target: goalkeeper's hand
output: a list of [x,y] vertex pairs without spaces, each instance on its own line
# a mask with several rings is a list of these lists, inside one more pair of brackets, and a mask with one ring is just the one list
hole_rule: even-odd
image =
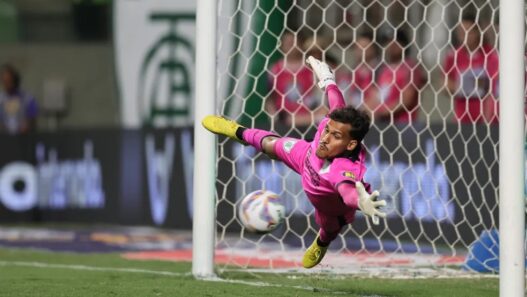
[[379,192],[375,191],[370,194],[365,190],[364,185],[360,182],[356,182],[355,186],[358,193],[359,198],[358,205],[359,208],[365,215],[370,216],[374,225],[379,225],[379,217],[386,218],[386,213],[379,211],[378,208],[386,205],[386,201],[382,200],[376,201],[377,196],[378,198]]
[[335,77],[332,71],[328,65],[324,62],[322,62],[312,56],[309,56],[306,61],[309,66],[310,64],[310,66],[318,79],[319,80],[318,85],[323,91],[326,87],[331,84],[336,84],[335,81]]

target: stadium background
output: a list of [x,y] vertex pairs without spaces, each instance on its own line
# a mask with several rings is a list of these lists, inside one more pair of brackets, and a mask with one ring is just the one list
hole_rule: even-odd
[[[50,290],[49,296],[58,296],[55,284],[62,284],[64,293],[73,288],[92,296],[106,296],[117,290],[107,279],[126,284],[124,296],[139,294],[138,283],[145,281],[144,289],[153,287],[149,278],[131,277],[123,270],[137,268],[158,277],[165,274],[159,291],[179,294],[178,280],[187,281],[190,263],[145,262],[149,259],[191,260],[193,158],[193,100],[200,81],[195,81],[195,1],[159,0],[0,0],[0,62],[13,64],[22,74],[22,88],[36,96],[40,110],[36,132],[26,135],[0,135],[0,267],[10,267],[0,272],[0,286],[13,296],[25,290]],[[218,1],[218,104],[227,115],[266,129],[271,123],[261,111],[266,84],[263,68],[280,57],[278,41],[282,29],[310,28],[324,36],[337,34],[330,52],[343,57],[342,63],[354,64],[347,52],[367,6],[366,22],[382,34],[400,25],[416,34],[409,53],[419,57],[428,74],[427,84],[420,92],[419,120],[413,126],[376,124],[366,139],[371,154],[367,178],[389,203],[387,224],[372,227],[360,214],[351,231],[334,244],[324,264],[310,276],[256,275],[257,271],[218,271],[224,280],[241,279],[238,284],[260,286],[260,280],[278,284],[276,290],[255,288],[250,294],[292,296],[299,287],[310,294],[324,288],[328,294],[354,293],[358,296],[446,296],[495,295],[498,280],[481,278],[464,282],[461,268],[468,248],[482,232],[498,226],[498,166],[497,159],[498,127],[490,125],[459,126],[454,120],[452,100],[444,91],[440,64],[453,41],[453,32],[463,8],[476,6],[487,39],[497,46],[497,1],[396,1],[340,0],[228,1]],[[217,225],[221,242],[216,247],[216,265],[224,267],[298,268],[304,245],[298,238],[309,243],[314,237],[313,222],[306,222],[306,214],[313,210],[302,196],[297,177],[285,174],[287,169],[260,156],[236,144],[221,142],[217,189],[222,195],[217,207]],[[234,217],[237,198],[263,186],[283,194],[289,216],[288,222],[266,237],[244,234]],[[232,296],[225,282],[213,287],[193,282],[190,295],[205,295],[201,289]],[[107,269],[93,284],[101,293],[86,289],[85,276],[74,270]],[[420,274],[435,276],[430,266],[447,268],[436,275],[452,277],[454,282],[419,283]],[[371,275],[415,278],[410,282],[369,279]],[[232,179],[233,168],[244,183],[226,183]],[[358,282],[348,280],[349,275],[368,277]],[[389,5],[393,8],[384,16],[379,8]],[[73,251],[79,253],[48,253],[40,250]],[[141,295],[159,294],[156,288]],[[425,46],[433,35],[435,46]],[[431,32],[421,19],[437,29]],[[278,130],[288,131],[289,127],[274,126]],[[409,267],[425,267],[419,273]],[[271,169],[287,179],[268,173]],[[47,285],[33,281],[43,278]],[[240,296],[249,295],[242,287]],[[327,24],[318,27],[324,17]]]
[[[14,186],[2,188],[1,220],[5,222],[20,221],[91,221],[127,224],[146,224],[187,229],[191,227],[192,189],[192,135],[191,130],[194,81],[193,57],[195,5],[179,1],[134,2],[130,1],[27,1],[3,2],[2,62],[15,64],[23,75],[23,87],[37,97],[41,110],[36,134],[27,136],[3,136],[4,147],[0,167],[0,178]],[[438,232],[446,234],[446,241],[455,241],[454,225],[461,229],[464,244],[470,243],[481,231],[492,226],[497,218],[496,196],[497,164],[493,158],[494,146],[481,146],[482,142],[497,143],[497,129],[481,127],[471,143],[459,135],[469,135],[475,131],[470,127],[457,133],[458,126],[446,120],[440,114],[452,114],[450,101],[443,92],[432,92],[440,77],[433,66],[429,83],[421,96],[421,122],[427,119],[432,125],[430,131],[450,130],[441,137],[430,136],[421,123],[403,133],[404,145],[399,147],[397,137],[400,129],[375,128],[368,139],[375,143],[382,137],[384,147],[376,157],[385,160],[394,152],[395,160],[405,166],[417,164],[409,173],[439,175],[426,182],[410,176],[406,181],[431,190],[438,207],[427,206],[420,212],[403,217],[409,224],[391,224],[395,226],[413,226],[412,221],[423,221],[427,234],[434,238]],[[283,31],[284,13],[293,2],[283,1],[277,6],[264,2],[256,4],[262,11],[269,13],[271,27],[266,29],[276,35],[262,35],[258,51],[278,56],[276,33]],[[300,10],[308,15],[306,27],[316,27],[322,11],[301,1],[287,16],[287,26],[298,27],[301,19]],[[370,173],[373,186],[380,186],[384,174],[400,175],[407,171],[392,165],[389,172]],[[345,45],[353,38],[352,26],[339,28],[337,43]],[[248,95],[246,114],[253,114],[260,104],[255,92]],[[460,167],[455,161],[463,157],[465,147],[471,148],[468,154],[476,158],[483,157],[481,162],[463,162]],[[16,161],[25,161],[34,167],[20,178]],[[368,15],[369,22],[383,30],[382,15]],[[57,81],[63,84],[58,95],[46,89],[46,84]],[[391,10],[388,21],[401,19],[402,6]],[[219,220],[230,220],[233,208],[220,209]],[[219,86],[220,101],[229,91],[231,81]],[[484,186],[483,190],[457,180],[458,175]],[[387,194],[385,198],[399,201],[397,206],[404,213],[404,203],[413,203],[404,198],[394,199]],[[261,58],[256,54],[251,62],[251,70],[261,68]],[[262,88],[261,77],[247,83],[248,88]],[[446,205],[450,191],[461,200],[454,205]],[[219,55],[232,55],[223,38]],[[491,5],[483,5],[480,13],[493,17]],[[227,197],[233,201],[241,194],[235,189],[229,189]],[[33,176],[37,176],[36,187],[15,187],[21,183],[31,185]],[[448,21],[453,29],[458,10],[452,9],[453,14]],[[332,30],[330,26],[343,21],[336,19],[320,32]],[[353,23],[353,11],[348,11],[346,22]],[[474,175],[474,169],[479,166],[485,174]],[[150,97],[154,85],[162,91]],[[265,118],[259,117],[255,123],[265,126]],[[427,138],[436,138],[431,147],[427,147]],[[453,138],[453,147],[440,145]],[[159,174],[161,166],[166,166],[168,174]],[[240,107],[230,107],[232,113],[241,112]],[[442,186],[444,190],[437,195],[433,189]],[[361,230],[368,227],[359,221],[357,228]],[[255,30],[263,30],[259,22],[255,21]],[[337,9],[336,5],[328,5],[327,11]],[[419,163],[427,168],[418,173]],[[156,158],[161,158],[166,162],[156,163]],[[221,17],[219,26],[233,25],[222,23]],[[443,179],[448,185],[438,185]],[[481,221],[474,229],[472,223]],[[423,63],[432,63],[424,57]],[[429,202],[423,197],[423,206]],[[482,201],[485,209],[478,208]]]

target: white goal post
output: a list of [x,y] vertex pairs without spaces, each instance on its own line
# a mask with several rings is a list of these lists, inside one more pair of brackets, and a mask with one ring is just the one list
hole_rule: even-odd
[[206,0],[198,0],[197,5],[196,28],[197,35],[196,40],[196,80],[199,86],[196,91],[194,130],[194,157],[194,183],[193,187],[194,199],[193,218],[200,218],[193,220],[193,241],[192,272],[194,276],[201,278],[209,278],[214,276],[213,268],[214,262],[215,230],[215,172],[216,148],[215,137],[201,126],[201,119],[207,115],[215,113],[216,83],[216,1]]
[[510,1],[506,0],[500,0],[500,84],[501,95],[500,126],[500,189],[499,193],[500,201],[500,227],[500,297],[511,296],[519,297],[525,295],[525,252],[524,248],[525,236],[525,205],[523,189],[525,188],[525,162],[518,162],[523,159],[525,138],[524,124],[525,68],[525,5],[523,0]]
[[[522,0],[387,1],[383,0],[299,0],[273,1],[251,0],[198,0],[197,14],[195,139],[193,249],[193,274],[197,277],[214,277],[216,272],[235,268],[274,271],[299,271],[298,260],[317,232],[312,208],[303,193],[298,176],[279,162],[270,160],[253,150],[221,137],[217,139],[201,127],[201,120],[205,114],[224,114],[248,126],[271,130],[290,137],[309,138],[318,119],[323,96],[317,89],[300,90],[297,84],[281,94],[277,81],[281,72],[275,72],[272,67],[292,50],[282,51],[280,38],[287,32],[293,33],[294,40],[304,56],[317,52],[337,70],[342,79],[339,84],[348,103],[373,113],[373,125],[364,142],[368,153],[366,181],[381,192],[381,198],[387,200],[388,219],[379,226],[372,226],[359,212],[354,223],[344,228],[319,269],[340,273],[340,262],[370,272],[370,266],[383,270],[381,266],[401,263],[426,268],[457,268],[461,271],[474,270],[463,261],[472,257],[473,249],[483,233],[499,229],[499,257],[475,264],[482,269],[496,273],[499,261],[500,293],[504,296],[523,296],[525,284],[524,157],[524,74],[525,8]],[[265,188],[277,192],[286,204],[287,219],[277,230],[265,235],[254,235],[245,230],[236,216],[238,201],[252,191]],[[464,70],[457,50],[475,29],[481,35],[479,46],[487,46],[484,62],[474,69]],[[367,55],[357,56],[359,40],[363,34],[372,38],[371,48],[375,48],[376,60],[360,71],[370,68],[373,77],[357,101],[356,76]],[[404,58],[411,58],[408,82],[401,88],[395,80],[386,84],[392,66],[391,37],[403,45]],[[379,114],[392,91],[399,96],[395,99],[412,120],[406,123],[395,115],[395,109],[382,118]],[[457,111],[460,101],[467,107],[477,101],[481,103],[481,118],[466,122]],[[417,105],[401,106],[407,86],[415,91]],[[301,94],[292,108],[284,103],[293,94]],[[310,126],[298,120],[306,109],[311,120]],[[461,27],[466,15],[474,19],[474,27]],[[498,34],[499,38],[499,81],[497,77],[497,57],[490,63],[492,53],[498,54]],[[453,57],[453,66],[446,63],[449,56]],[[496,119],[499,109],[500,125]]]

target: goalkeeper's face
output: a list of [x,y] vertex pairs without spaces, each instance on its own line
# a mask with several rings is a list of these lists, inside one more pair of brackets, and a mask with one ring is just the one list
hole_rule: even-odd
[[352,128],[350,124],[343,123],[332,120],[329,120],[321,135],[317,148],[316,153],[317,157],[324,159],[331,159],[336,157],[342,154],[347,151],[351,151],[356,148],[358,144],[358,140],[351,139],[350,132]]

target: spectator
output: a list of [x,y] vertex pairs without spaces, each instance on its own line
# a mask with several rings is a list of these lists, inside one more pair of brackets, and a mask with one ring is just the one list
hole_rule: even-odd
[[411,59],[408,55],[408,47],[409,41],[407,35],[401,30],[397,30],[392,38],[387,38],[385,43],[385,63],[381,66],[375,79],[375,87],[371,88],[364,99],[366,108],[372,112],[374,120],[379,121],[387,121],[393,123],[411,123],[417,120],[418,112],[419,90],[423,84],[422,73],[415,60]]
[[372,32],[363,32],[358,37],[352,49],[352,56],[357,65],[354,67],[350,91],[350,95],[351,105],[358,107],[363,104],[363,98],[368,96],[367,91],[372,89],[374,85],[374,80],[375,72],[379,64],[379,52],[374,40]]
[[2,92],[0,92],[0,131],[11,134],[24,134],[34,130],[36,126],[37,104],[33,96],[23,91],[20,87],[21,79],[19,73],[13,66],[6,64],[1,67],[0,72],[0,77],[2,88]]
[[446,78],[446,84],[449,92],[454,98],[454,107],[456,118],[460,123],[481,123],[487,121],[493,122],[497,120],[494,114],[497,108],[492,111],[487,111],[488,107],[495,107],[498,90],[499,57],[497,51],[490,45],[485,42],[480,31],[474,14],[467,13],[462,16],[462,20],[456,31],[458,40],[461,44],[448,53],[446,57],[444,69]]
[[314,116],[313,112],[323,104],[315,94],[314,81],[314,77],[312,71],[306,65],[304,59],[304,54],[301,47],[304,41],[304,39],[301,34],[295,34],[290,31],[285,31],[281,38],[280,51],[283,53],[284,57],[273,64],[269,70],[269,82],[272,92],[266,103],[266,109],[274,118],[276,122],[289,127],[293,126],[298,128],[311,127]]

